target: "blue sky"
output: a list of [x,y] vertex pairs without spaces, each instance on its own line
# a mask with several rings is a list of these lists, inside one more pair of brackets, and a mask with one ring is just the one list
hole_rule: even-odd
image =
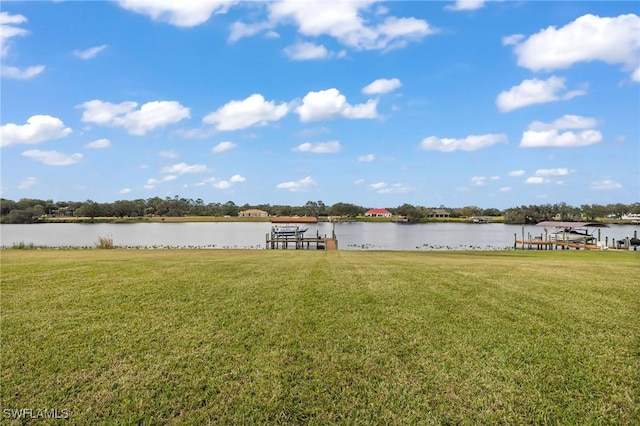
[[120,1],[1,2],[1,197],[107,202],[123,199],[178,196],[213,202],[304,205],[307,201],[344,202],[370,207],[395,207],[405,203],[422,206],[505,208],[527,204],[566,203],[572,205],[640,202],[640,7],[638,2],[402,1],[221,1],[124,0]]

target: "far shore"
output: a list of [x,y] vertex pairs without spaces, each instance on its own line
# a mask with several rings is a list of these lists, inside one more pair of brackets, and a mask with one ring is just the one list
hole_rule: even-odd
[[[201,222],[239,222],[243,223],[254,222],[271,222],[272,217],[202,216],[187,216],[179,217],[157,216],[145,216],[143,217],[125,217],[121,218],[115,217],[46,217],[35,223],[178,223]],[[318,218],[318,222],[323,223],[365,222],[370,223],[408,223],[400,217],[369,217],[361,216],[353,218],[347,217],[334,217],[322,216]],[[434,218],[422,219],[416,223],[474,223],[474,217],[451,217],[447,218]],[[606,224],[627,225],[638,225],[634,221],[630,220],[606,218],[599,218],[593,221],[601,222]],[[494,217],[485,217],[485,223],[504,223],[504,216],[496,216]]]

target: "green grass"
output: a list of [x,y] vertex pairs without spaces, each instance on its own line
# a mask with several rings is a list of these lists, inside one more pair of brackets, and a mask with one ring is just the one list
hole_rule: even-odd
[[500,424],[631,425],[640,422],[639,384],[640,358],[640,293],[638,252],[425,252],[160,250],[137,251],[115,250],[1,250],[1,316],[0,415],[10,425],[5,409],[67,409],[72,424],[364,424]]

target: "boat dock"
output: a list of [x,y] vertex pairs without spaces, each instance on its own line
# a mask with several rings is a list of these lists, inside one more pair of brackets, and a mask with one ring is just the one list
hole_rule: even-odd
[[[578,223],[560,222],[561,226],[566,228],[563,232],[549,233],[546,229],[542,235],[534,237],[530,234],[525,237],[523,228],[521,239],[514,233],[514,249],[561,250],[573,249],[580,250],[629,250],[629,248],[637,249],[639,242],[636,231],[633,238],[628,237],[616,240],[606,237],[602,240],[599,228],[596,234],[572,234],[573,229],[572,225],[587,225],[592,226],[607,227],[607,225],[602,225],[593,223]],[[552,225],[555,226],[558,224],[551,222],[542,222],[537,225],[546,226]]]
[[337,240],[333,237],[321,236],[317,234],[313,237],[306,237],[301,235],[295,236],[276,236],[269,232],[266,236],[266,245],[267,249],[287,249],[291,248],[298,249],[337,250]]
[[[296,233],[295,229],[286,233],[278,232],[278,225],[273,225],[271,232],[267,233],[265,239],[267,249],[306,249],[329,250],[338,250],[338,243],[334,229],[331,236],[321,235],[317,230],[315,236],[305,236],[306,229]],[[288,225],[317,223],[317,218],[313,217],[273,217],[271,221],[274,224],[284,224]]]

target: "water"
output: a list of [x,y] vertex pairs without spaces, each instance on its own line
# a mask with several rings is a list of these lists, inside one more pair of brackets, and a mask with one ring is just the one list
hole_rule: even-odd
[[[266,222],[203,222],[195,223],[86,224],[60,224],[0,225],[0,245],[7,247],[20,243],[52,247],[95,247],[99,237],[111,237],[116,246],[155,248],[176,247],[264,249],[266,234],[271,230],[271,224]],[[309,226],[306,236],[318,234],[330,236],[334,225],[340,250],[439,250],[443,249],[466,250],[499,250],[513,247],[515,237],[522,239],[523,229],[522,225],[439,223],[419,224],[371,223],[317,223]],[[608,237],[610,245],[613,239],[619,240],[638,232],[640,225],[611,225],[611,228],[600,228],[601,241]],[[545,228],[529,225],[524,227],[524,237],[540,236]]]

